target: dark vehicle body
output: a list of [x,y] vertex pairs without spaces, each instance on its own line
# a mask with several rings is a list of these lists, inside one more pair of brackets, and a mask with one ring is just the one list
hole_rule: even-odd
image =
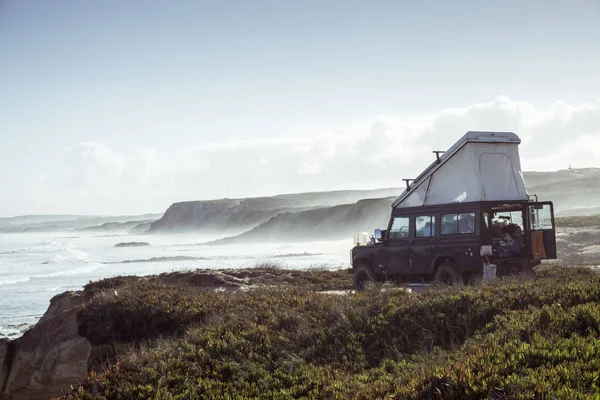
[[[388,280],[404,282],[425,282],[436,281],[442,283],[467,282],[474,278],[481,277],[485,263],[496,265],[496,275],[504,275],[530,271],[544,259],[556,259],[556,243],[553,206],[551,202],[525,201],[486,201],[401,208],[393,208],[388,228],[382,231],[377,230],[369,245],[357,245],[351,251],[351,260],[355,275],[355,286],[360,289],[369,280],[381,281]],[[503,252],[503,221],[518,225],[522,230],[520,250],[516,253]]]

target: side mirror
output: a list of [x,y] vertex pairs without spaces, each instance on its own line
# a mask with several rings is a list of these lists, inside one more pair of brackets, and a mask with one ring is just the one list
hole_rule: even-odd
[[374,236],[375,240],[380,241],[383,239],[383,235],[381,229],[375,229],[374,232]]

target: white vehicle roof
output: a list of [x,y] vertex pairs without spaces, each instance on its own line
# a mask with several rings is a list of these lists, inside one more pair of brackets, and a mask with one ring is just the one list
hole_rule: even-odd
[[529,199],[522,174],[518,149],[520,138],[512,132],[485,132],[469,131],[419,175],[393,203],[392,207],[397,208],[482,201],[520,201]]

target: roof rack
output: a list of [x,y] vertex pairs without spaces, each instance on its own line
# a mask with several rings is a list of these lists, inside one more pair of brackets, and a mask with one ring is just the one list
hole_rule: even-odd
[[406,189],[407,191],[410,187],[410,182],[415,180],[413,179],[402,179],[402,181],[404,181],[406,185]]

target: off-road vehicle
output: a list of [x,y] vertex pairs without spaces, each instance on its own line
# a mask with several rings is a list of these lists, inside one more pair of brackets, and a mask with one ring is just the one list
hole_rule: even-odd
[[406,180],[406,190],[393,202],[390,220],[386,230],[376,229],[370,240],[358,239],[351,253],[355,288],[362,289],[367,281],[432,282],[450,284],[469,281],[474,278],[517,273],[531,273],[533,267],[544,259],[556,259],[556,243],[553,206],[551,202],[542,202],[527,193],[521,170],[518,148],[520,140],[516,134],[507,132],[469,132],[445,152],[436,152],[437,159],[414,180]]

